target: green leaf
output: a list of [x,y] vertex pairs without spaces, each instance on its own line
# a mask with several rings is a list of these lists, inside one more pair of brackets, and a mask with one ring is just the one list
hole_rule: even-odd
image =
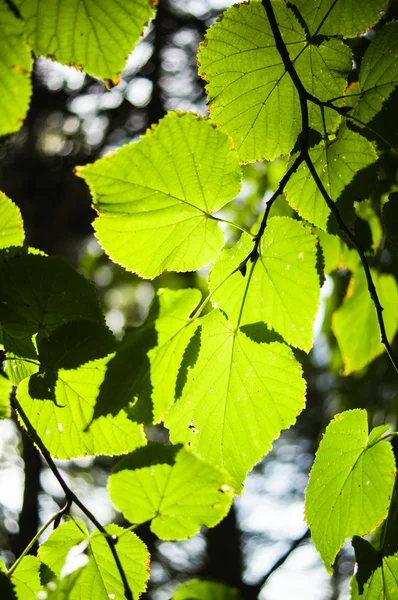
[[[375,549],[368,541],[358,536],[354,536],[352,540],[352,545],[355,551],[355,559],[357,566],[355,575],[351,582],[351,589],[356,588],[356,593],[363,594],[364,585],[376,569],[382,565],[382,554]],[[386,524],[386,521],[383,526],[383,528]]]
[[87,540],[88,534],[86,526],[82,522],[69,521],[62,524],[55,529],[44,543],[40,545],[38,552],[38,556],[41,562],[49,567],[56,577],[60,577],[63,566],[71,549],[76,546]]
[[124,411],[120,411],[115,417],[110,415],[98,419],[88,428],[93,416],[97,396],[107,368],[109,357],[88,363],[75,370],[60,370],[55,388],[56,405],[51,399],[45,400],[32,399],[29,393],[29,380],[25,380],[19,385],[17,396],[30,421],[52,456],[63,459],[81,456],[102,454],[107,455],[124,454],[146,443],[142,426],[129,420]]
[[159,316],[155,324],[158,335],[158,342],[156,347],[151,350],[148,355],[151,363],[151,380],[153,388],[152,392],[154,423],[159,422],[174,401],[177,378],[185,350],[197,327],[199,321],[189,322],[189,316],[198,304],[201,298],[200,290],[194,289],[187,289],[177,290],[161,289],[158,293],[160,305]]
[[31,376],[39,370],[39,360],[36,348],[33,341],[30,337],[24,339],[18,338],[14,338],[3,331],[3,341],[6,354],[6,363],[5,370],[10,380],[14,385],[18,385],[22,380]]
[[99,0],[82,3],[78,0],[14,0],[25,22],[25,32],[36,55],[43,55],[68,65],[81,69],[95,76],[117,83],[129,54],[133,49],[148,21],[154,15],[153,4],[148,0],[123,0],[123,4],[115,0]]
[[391,556],[383,556],[379,567],[372,571],[362,590],[358,583],[358,575],[355,575],[351,581],[351,600],[393,600],[397,597],[398,591],[398,553]]
[[[32,90],[30,78],[33,63],[30,50],[24,39],[23,32],[23,22],[12,13],[5,0],[0,0],[0,27],[2,34],[2,43],[0,49],[0,136],[16,132],[21,126],[22,122],[26,116],[28,109]],[[6,197],[1,193],[0,214],[2,219],[4,209],[2,205]],[[1,247],[3,242],[3,235],[0,233]],[[10,215],[15,218],[10,209]]]
[[[0,192],[0,248],[5,248],[11,246],[20,246],[23,244],[25,236],[21,214],[18,208],[4,193]],[[0,107],[0,128],[1,126],[1,105]],[[0,19],[1,17],[1,3],[0,5]],[[0,92],[0,103],[2,97]]]
[[[68,600],[108,600],[112,597],[119,600],[125,599],[123,584],[114,559],[104,536],[96,529],[89,537],[85,525],[80,522],[71,522],[59,526],[42,546],[39,551],[40,559],[59,577],[67,555],[71,548],[85,540],[88,541],[87,553],[90,561],[82,570],[69,595]],[[111,535],[117,536],[116,550],[134,598],[138,598],[145,589],[149,574],[149,554],[145,545],[134,533],[126,531],[117,525],[112,524],[105,527],[106,531]]]
[[[375,162],[378,157],[371,143],[361,136],[346,127],[342,127],[336,139],[326,144],[324,142],[320,145],[309,150],[310,157],[325,188],[332,200],[336,202],[340,197],[345,189],[353,180],[356,174]],[[315,182],[310,174],[306,165],[302,164],[290,179],[286,187],[286,194],[289,204],[304,218],[323,230],[327,229],[330,211],[324,199]],[[356,183],[355,188],[350,190],[351,197],[355,192],[363,197],[370,191],[366,181],[359,175],[360,179]]]
[[355,409],[336,415],[328,426],[318,449],[306,493],[306,518],[312,533],[312,539],[329,573],[337,553],[346,538],[356,535],[363,536],[375,529],[387,516],[395,480],[395,462],[391,445],[386,441],[380,440],[380,436],[386,429],[385,425],[368,435],[367,414],[365,410]]
[[338,236],[329,234],[321,230],[317,230],[316,233],[321,247],[324,260],[324,273],[328,274],[337,269],[338,269],[340,264],[341,248],[343,242],[341,240]]
[[[286,72],[272,33],[265,11],[260,2],[251,2],[232,6],[223,15],[207,32],[205,42],[201,45],[198,58],[200,75],[210,83],[206,86],[212,119],[231,135],[243,163],[263,159],[273,159],[281,154],[288,154],[292,149],[301,130],[300,107],[297,91],[290,77]],[[273,6],[281,33],[297,70],[307,90],[322,100],[342,97],[346,84],[346,78],[351,69],[351,51],[338,40],[329,41],[319,46],[306,43],[305,33],[292,11],[281,0],[274,0]],[[341,118],[335,111],[325,110],[327,131],[332,132],[337,128]],[[319,108],[311,105],[309,109],[310,127],[323,129]],[[337,100],[337,105],[341,105],[342,100]]]
[[196,579],[194,579],[182,584],[173,595],[172,600],[241,600],[241,596],[238,590],[221,583]]
[[76,568],[73,572],[58,580],[50,582],[46,587],[45,591],[47,594],[46,600],[68,600],[71,596],[72,591],[75,586],[77,581],[81,574],[84,567],[81,566]]
[[48,337],[37,338],[37,344],[40,363],[46,369],[50,369],[55,370],[59,368],[68,369],[75,369],[85,363],[108,355],[115,350],[116,343],[113,335],[104,323],[99,323],[94,321],[82,320],[68,322],[54,330]]
[[[361,220],[365,221],[370,231],[371,237],[371,251],[376,252],[379,246],[383,236],[383,232],[379,217],[373,207],[371,200],[365,200],[356,205],[356,213]],[[357,229],[355,232],[357,236]],[[398,212],[397,217],[398,219]]]
[[259,344],[251,340],[241,331],[236,331],[219,310],[215,310],[202,319],[201,346],[198,358],[193,368],[189,369],[187,381],[180,399],[173,405],[165,419],[165,424],[170,430],[173,443],[184,442],[211,464],[226,470],[231,474],[233,487],[239,492],[248,471],[270,450],[273,440],[279,436],[281,431],[294,423],[305,402],[305,383],[301,375],[301,369],[289,348],[281,343]]
[[[375,358],[384,352],[384,347],[380,340],[380,332],[375,307],[368,290],[364,269],[360,268],[352,275],[346,296],[340,308],[332,316],[332,328],[337,340],[343,357],[345,368],[345,374],[349,374],[366,366]],[[394,277],[390,275],[380,275],[371,269],[372,276],[383,310],[383,317],[388,339],[391,343],[398,328],[398,287]]]
[[360,92],[359,101],[356,107],[355,116],[367,123],[381,110],[384,103],[389,97],[398,83],[398,63],[397,59],[398,51],[398,22],[392,22],[384,25],[376,34],[365,54],[363,58],[359,75],[359,88]]
[[237,154],[227,136],[208,121],[196,115],[170,112],[155,128],[148,130],[138,143],[127,145],[115,153],[81,169],[78,174],[84,178],[90,187],[99,217],[94,223],[97,237],[104,249],[114,261],[146,278],[154,278],[164,270],[189,271],[203,267],[214,258],[224,243],[224,236],[212,214],[234,198],[239,191],[241,174]]
[[[259,248],[260,255],[250,280],[250,262],[245,278],[239,271],[232,276],[228,277],[248,255],[253,248],[253,242],[249,235],[244,234],[232,249],[223,251],[215,262],[210,274],[210,288],[213,292],[212,302],[226,312],[229,320],[236,325],[244,325],[261,321],[265,322],[283,337],[288,343],[309,351],[313,343],[313,326],[319,305],[320,285],[315,266],[316,262],[316,238],[301,223],[285,217],[274,217],[269,220]],[[238,324],[242,303],[243,310]]]
[[233,491],[225,485],[228,475],[221,472],[183,448],[160,445],[150,445],[121,460],[116,466],[108,481],[108,488],[111,499],[116,508],[133,524],[143,523],[151,520],[151,530],[161,539],[183,540],[196,534],[202,525],[212,527],[218,524],[228,513],[233,499]]
[[24,556],[11,577],[11,581],[14,587],[17,599],[20,600],[37,600],[37,595],[42,589],[39,571],[40,563],[38,559],[34,556]]
[[12,336],[18,338],[27,338],[39,332],[48,334],[68,320],[87,319],[92,321],[103,322],[103,317],[99,304],[94,285],[79,274],[62,258],[28,254],[13,256],[4,253],[0,258],[0,321],[3,328]]
[[1,373],[0,374],[0,420],[11,416],[10,403],[10,396],[12,388],[12,385],[8,378]]
[[294,0],[294,4],[297,8],[301,17],[305,22],[311,36],[320,34],[323,35],[338,35],[346,37],[354,37],[359,34],[364,32],[378,22],[380,18],[380,12],[385,6],[385,0],[362,0],[359,10],[357,0]]

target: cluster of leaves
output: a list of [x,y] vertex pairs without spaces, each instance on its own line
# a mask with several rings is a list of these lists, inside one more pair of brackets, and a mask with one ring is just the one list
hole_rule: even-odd
[[[367,0],[356,14],[350,0],[254,1],[230,7],[208,31],[198,55],[200,75],[206,79],[211,118],[172,111],[135,143],[76,171],[90,188],[98,216],[93,225],[100,244],[113,261],[145,278],[153,278],[165,271],[190,272],[211,264],[208,296],[202,300],[199,289],[160,290],[143,327],[129,330],[119,344],[107,328],[95,288],[65,261],[26,247],[20,211],[3,193],[0,197],[0,325],[5,362],[0,399],[1,417],[10,417],[10,400],[20,420],[58,476],[53,458],[125,454],[109,477],[108,490],[114,505],[134,527],[147,521],[159,539],[182,540],[218,523],[228,512],[235,494],[241,494],[247,473],[269,451],[282,430],[293,425],[305,405],[305,382],[294,350],[311,351],[323,277],[341,268],[352,274],[344,300],[331,316],[346,375],[364,368],[386,348],[398,370],[390,345],[398,328],[398,288],[394,276],[379,271],[373,254],[381,239],[380,221],[372,206],[365,201],[386,142],[377,129],[377,119],[397,85],[398,24],[381,22],[364,56],[355,83],[349,40],[379,22],[385,0]],[[360,569],[352,582],[352,598],[387,597],[398,585],[398,549],[388,532],[395,517],[395,460],[387,424],[368,431],[366,411],[355,409],[336,416],[326,430],[313,467],[306,495],[306,516],[314,542],[329,572],[344,539],[353,537]],[[31,50],[113,82],[154,9],[145,1],[83,3],[66,0],[18,0],[12,3],[0,0],[0,17],[7,43],[0,52],[3,73],[0,112],[0,134],[16,131],[26,113],[30,92]],[[149,576],[149,557],[143,542],[130,530],[111,525],[104,528],[85,510],[97,529],[91,535],[79,521],[67,520],[41,545],[38,557],[24,556],[1,574],[0,584],[10,598],[79,598],[88,588],[93,599],[140,597]],[[285,172],[260,221],[251,229],[224,220],[222,209],[240,193],[242,164],[281,156],[290,156]],[[174,598],[238,598],[237,592],[217,584],[192,581],[176,592]],[[384,205],[385,233],[396,246],[397,196],[393,193]],[[169,430],[171,443],[156,444],[147,440],[148,426],[161,423]],[[62,481],[68,505],[50,520],[57,524],[77,498]],[[294,215],[278,215],[276,199],[284,193]],[[378,548],[360,538],[382,525]],[[371,241],[367,245],[353,234],[363,223]],[[225,223],[235,233],[226,241]]]

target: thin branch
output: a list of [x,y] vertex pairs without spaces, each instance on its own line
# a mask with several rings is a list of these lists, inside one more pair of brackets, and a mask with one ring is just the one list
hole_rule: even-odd
[[302,536],[292,541],[289,547],[285,553],[277,560],[269,570],[262,578],[255,588],[258,590],[257,596],[261,593],[262,589],[269,579],[273,573],[281,567],[295,550],[306,540],[310,537],[310,530],[308,527]]
[[254,243],[253,249],[234,272],[238,269],[245,277],[247,265],[248,261],[255,263],[259,257],[259,246],[266,227],[270,211],[274,202],[283,191],[292,174],[297,170],[300,165],[304,160],[304,156],[300,153],[283,177],[280,182],[277,189],[272,196],[267,202],[266,208],[257,234],[253,237]]
[[308,92],[306,90],[307,99],[314,104],[318,106],[322,109],[327,108],[333,110],[342,116],[365,128],[380,140],[387,146],[392,150],[397,151],[397,148],[390,143],[387,139],[363,121],[350,113],[353,107],[347,106],[343,106],[339,107],[334,105],[333,102],[339,98],[327,101],[322,101]]
[[356,250],[361,260],[366,276],[369,293],[375,307],[380,333],[380,341],[385,347],[388,355],[395,369],[398,374],[398,362],[389,343],[382,314],[383,310],[372,277],[367,259],[363,250],[353,234],[344,222],[335,203],[327,192],[317,172],[308,152],[309,127],[308,114],[308,100],[314,101],[314,97],[307,92],[303,85],[291,59],[279,29],[271,2],[271,0],[262,0],[262,4],[266,12],[274,38],[276,46],[279,52],[285,67],[286,71],[290,76],[294,84],[299,95],[302,114],[302,145],[300,154],[301,162],[305,161],[312,176],[328,207],[335,218],[340,229],[351,243]]
[[11,400],[11,404],[13,408],[19,415],[26,428],[26,432],[41,452],[48,466],[61,486],[68,504],[75,503],[86,516],[104,536],[107,542],[114,559],[124,587],[124,593],[127,600],[133,600],[132,592],[115,546],[117,542],[117,537],[109,534],[104,527],[84,504],[79,499],[76,495],[68,486],[61,475],[45,445],[30,422],[25,412],[15,396]]

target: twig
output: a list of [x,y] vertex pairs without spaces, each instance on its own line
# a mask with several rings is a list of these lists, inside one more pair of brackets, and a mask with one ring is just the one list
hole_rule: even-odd
[[310,530],[311,529],[307,528],[303,535],[299,538],[292,541],[289,547],[285,553],[275,562],[269,570],[262,578],[255,588],[258,590],[258,596],[260,594],[262,589],[266,583],[273,573],[283,565],[289,557],[304,541],[310,537]]
[[107,542],[114,559],[124,587],[124,593],[127,600],[133,600],[133,596],[126,575],[115,547],[117,540],[114,536],[109,534],[104,527],[68,486],[61,475],[45,445],[30,422],[25,412],[15,396],[11,400],[11,404],[13,408],[19,415],[26,428],[26,432],[41,452],[48,466],[54,475],[61,487],[64,493],[68,504],[75,503],[86,516],[104,536]]
[[301,162],[305,161],[312,176],[328,207],[335,218],[340,229],[351,243],[356,250],[359,256],[366,275],[367,283],[370,296],[374,304],[380,331],[380,341],[385,347],[391,362],[398,374],[398,361],[394,354],[387,337],[384,321],[382,314],[383,310],[372,277],[367,259],[364,252],[351,231],[344,222],[335,203],[327,192],[320,178],[310,157],[308,150],[309,123],[308,116],[308,100],[314,101],[314,97],[306,91],[303,85],[291,59],[279,29],[271,2],[271,0],[262,0],[262,4],[266,12],[274,38],[277,49],[282,59],[286,71],[290,76],[299,94],[302,118],[302,145],[300,154]]

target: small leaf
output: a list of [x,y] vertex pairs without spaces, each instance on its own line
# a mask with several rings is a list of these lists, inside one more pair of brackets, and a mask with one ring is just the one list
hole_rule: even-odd
[[[215,262],[210,274],[210,288],[213,293],[212,300],[214,305],[225,311],[230,321],[235,324],[243,325],[262,321],[266,323],[282,336],[289,343],[309,352],[313,343],[313,325],[319,304],[320,286],[315,266],[316,262],[316,238],[301,223],[285,217],[274,217],[269,220],[259,248],[260,256],[254,268],[252,276],[243,278],[239,272],[231,276],[232,271],[245,259],[253,248],[253,242],[249,236],[244,234],[232,249],[223,251]],[[242,304],[244,309],[240,315]]]
[[138,143],[127,145],[114,154],[85,167],[77,172],[84,178],[90,187],[99,217],[94,223],[97,237],[104,249],[114,261],[146,278],[154,278],[165,270],[190,271],[203,267],[214,258],[223,245],[224,236],[212,214],[234,198],[239,191],[241,174],[237,154],[226,134],[214,127],[209,121],[195,115],[171,112],[153,129],[148,130]]
[[[325,143],[309,150],[310,157],[321,180],[327,192],[335,203],[342,194],[344,190],[353,180],[356,173],[364,169],[375,162],[378,157],[371,143],[363,137],[343,126],[334,141]],[[286,195],[290,205],[305,219],[323,230],[327,230],[330,211],[323,197],[310,173],[306,164],[302,164],[290,179],[286,187]],[[355,193],[363,197],[367,195],[369,191],[368,182],[361,177],[356,183],[355,189],[350,190],[351,194]]]
[[362,587],[358,578],[359,572],[351,579],[351,600],[393,600],[397,597],[398,591],[398,553],[390,556],[383,556],[381,560],[381,565],[377,568],[372,570],[368,578]]
[[86,527],[82,522],[68,521],[55,529],[44,543],[40,545],[38,552],[38,556],[41,562],[49,567],[56,577],[60,577],[63,566],[71,549],[85,541],[89,535]]
[[236,332],[220,311],[215,310],[201,320],[201,347],[195,366],[189,370],[186,384],[181,397],[171,408],[165,419],[165,425],[169,428],[172,441],[186,443],[209,463],[231,473],[234,488],[239,492],[247,473],[271,448],[273,440],[277,438],[282,430],[293,424],[304,405],[305,383],[302,377],[300,368],[289,348],[281,343],[259,344],[251,340],[241,331]]
[[24,339],[18,338],[14,338],[5,331],[2,331],[4,348],[6,355],[6,362],[5,371],[13,385],[18,385],[23,379],[27,378],[36,373],[39,369],[39,360],[36,348],[32,339],[28,337]]
[[[359,268],[352,276],[345,299],[339,309],[332,316],[332,328],[338,342],[344,361],[346,375],[364,367],[386,350],[380,340],[380,331],[374,304],[369,293],[363,268]],[[391,343],[398,329],[398,287],[394,277],[390,275],[378,275],[373,269],[371,273],[383,310],[383,317],[388,339]]]
[[102,454],[111,455],[127,453],[146,443],[142,426],[129,420],[125,412],[121,411],[115,416],[100,417],[88,428],[93,416],[96,399],[107,368],[109,357],[88,363],[75,370],[60,370],[55,388],[56,405],[51,399],[40,400],[32,399],[28,392],[29,380],[24,380],[17,390],[18,399],[33,426],[52,456],[62,459],[69,459],[73,457]]
[[159,422],[174,401],[177,378],[185,350],[195,331],[199,321],[189,322],[188,317],[200,301],[201,295],[198,289],[190,289],[174,290],[162,289],[158,291],[160,305],[159,317],[156,321],[156,328],[158,335],[158,345],[148,353],[151,365],[151,380],[153,388],[154,422]]
[[361,0],[360,9],[358,11],[358,5],[356,0],[308,0],[294,0],[294,4],[299,11],[301,18],[305,21],[310,35],[338,35],[346,37],[354,37],[372,27],[380,20],[380,12],[385,6],[385,0]]
[[395,462],[391,445],[386,441],[380,440],[380,436],[387,427],[383,426],[368,436],[367,414],[365,410],[355,409],[336,415],[328,426],[318,449],[306,493],[306,519],[311,529],[313,541],[329,573],[337,553],[346,538],[356,535],[363,536],[374,530],[387,516],[395,480]]
[[121,460],[116,466],[108,482],[109,493],[113,503],[131,523],[138,524],[151,520],[151,529],[159,538],[179,540],[186,539],[196,534],[202,525],[212,527],[219,523],[229,511],[233,497],[233,491],[225,485],[228,476],[219,471],[183,448],[177,448],[170,446],[150,445]]
[[95,76],[117,83],[118,76],[123,69],[128,56],[133,49],[147,22],[154,15],[153,3],[147,0],[123,0],[123,4],[115,0],[101,0],[94,2],[71,2],[71,0],[14,0],[25,22],[25,31],[35,53],[52,58],[64,64],[77,67]]
[[[16,132],[20,128],[28,110],[32,89],[30,77],[33,63],[30,50],[24,38],[23,31],[23,22],[13,14],[5,0],[0,0],[0,27],[2,34],[2,43],[0,49],[0,136]],[[3,204],[5,196],[1,193],[1,204]],[[3,208],[0,204],[0,213],[3,213]],[[14,243],[6,245],[20,245]],[[5,247],[1,242],[0,247]],[[0,234],[0,240],[2,240],[2,234]]]
[[[80,522],[70,522],[59,526],[42,546],[39,551],[40,559],[59,577],[67,555],[71,548],[85,540],[88,541],[87,553],[89,560],[74,584],[70,594],[67,600],[94,600],[125,599],[124,588],[119,572],[104,535],[96,529],[89,537],[85,525]],[[126,531],[117,525],[112,524],[105,527],[108,534],[117,536],[116,550],[134,598],[138,598],[145,591],[147,581],[149,577],[149,554],[145,545],[134,533]]]
[[173,595],[172,600],[241,600],[241,596],[238,590],[236,589],[217,582],[194,579],[182,584]]
[[15,591],[18,600],[37,600],[38,596],[37,595],[42,589],[39,571],[40,563],[38,559],[34,556],[24,556],[23,558],[11,576],[11,581]]
[[329,234],[319,229],[316,232],[321,247],[324,260],[324,273],[328,274],[335,270],[339,268],[340,262],[341,251],[342,241],[338,236]]
[[11,416],[10,401],[10,396],[12,388],[12,385],[8,378],[6,377],[0,372],[0,420]]
[[[21,214],[18,208],[4,193],[0,192],[0,248],[6,248],[10,246],[20,246],[23,244],[25,236]],[[0,107],[0,129],[1,127],[1,105]],[[1,3],[0,5],[0,20],[1,18]]]

